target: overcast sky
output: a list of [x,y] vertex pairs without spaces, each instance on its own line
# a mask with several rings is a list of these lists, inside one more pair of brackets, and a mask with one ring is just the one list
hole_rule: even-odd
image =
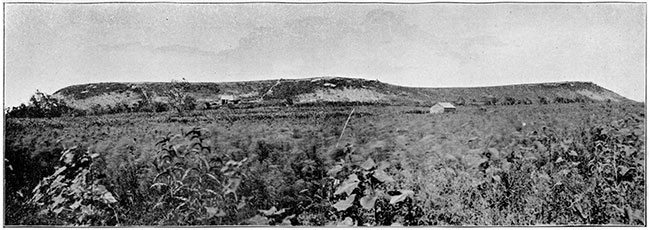
[[26,101],[37,89],[50,94],[63,87],[75,84],[102,82],[168,81],[185,78],[191,81],[206,81],[210,82],[327,76],[340,76],[373,79],[404,86],[435,87],[477,86],[558,81],[591,81],[636,101],[644,101],[645,85],[645,4],[442,4],[130,4],[5,4],[5,106],[14,106]]

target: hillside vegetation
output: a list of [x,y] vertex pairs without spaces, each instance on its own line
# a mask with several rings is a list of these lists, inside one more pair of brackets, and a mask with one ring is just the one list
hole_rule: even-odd
[[[451,88],[418,88],[393,85],[373,80],[333,77],[303,79],[287,79],[241,82],[207,83],[190,83],[185,90],[191,96],[196,99],[198,103],[218,101],[222,95],[235,95],[245,103],[264,105],[293,104],[315,104],[333,102],[359,102],[363,103],[420,106],[428,106],[440,101],[449,101],[459,105],[497,105],[566,103],[606,101],[621,102],[630,100],[590,82],[573,82],[530,84],[486,87]],[[136,107],[144,102],[151,103],[165,103],[168,99],[164,94],[173,87],[172,83],[98,83],[69,86],[55,92],[54,96],[63,99],[73,108],[88,110],[94,107],[121,106],[129,108]]]

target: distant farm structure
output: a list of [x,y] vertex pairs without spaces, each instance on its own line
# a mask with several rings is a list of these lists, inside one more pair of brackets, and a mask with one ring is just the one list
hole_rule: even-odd
[[220,97],[221,105],[234,104],[239,104],[240,100],[241,101],[238,96],[232,95],[221,95]]
[[200,108],[207,109],[217,109],[223,106],[227,105],[231,105],[240,104],[242,101],[238,96],[234,95],[221,95],[220,94],[219,99],[214,100],[206,100],[202,102],[203,106]]
[[429,112],[432,113],[439,113],[450,112],[454,112],[456,111],[456,107],[452,104],[448,102],[439,102],[430,108]]

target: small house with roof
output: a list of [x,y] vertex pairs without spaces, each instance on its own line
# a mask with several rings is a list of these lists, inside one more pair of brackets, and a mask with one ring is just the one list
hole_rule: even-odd
[[454,112],[456,111],[456,107],[452,104],[448,102],[439,102],[430,108],[430,113],[439,113],[450,112]]

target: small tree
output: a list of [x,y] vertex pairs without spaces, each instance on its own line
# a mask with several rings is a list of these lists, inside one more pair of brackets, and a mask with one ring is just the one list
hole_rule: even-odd
[[184,77],[181,81],[173,80],[172,81],[171,87],[167,93],[166,91],[166,96],[168,97],[168,101],[169,105],[179,113],[179,115],[183,116],[185,111],[189,110],[193,110],[196,106],[196,100],[191,96],[187,92],[189,88],[190,84]]
[[59,117],[74,110],[63,101],[64,100],[60,100],[37,90],[35,94],[31,96],[29,105],[21,104],[20,106],[11,108],[7,110],[6,115],[9,117],[32,117],[36,118],[51,117]]

